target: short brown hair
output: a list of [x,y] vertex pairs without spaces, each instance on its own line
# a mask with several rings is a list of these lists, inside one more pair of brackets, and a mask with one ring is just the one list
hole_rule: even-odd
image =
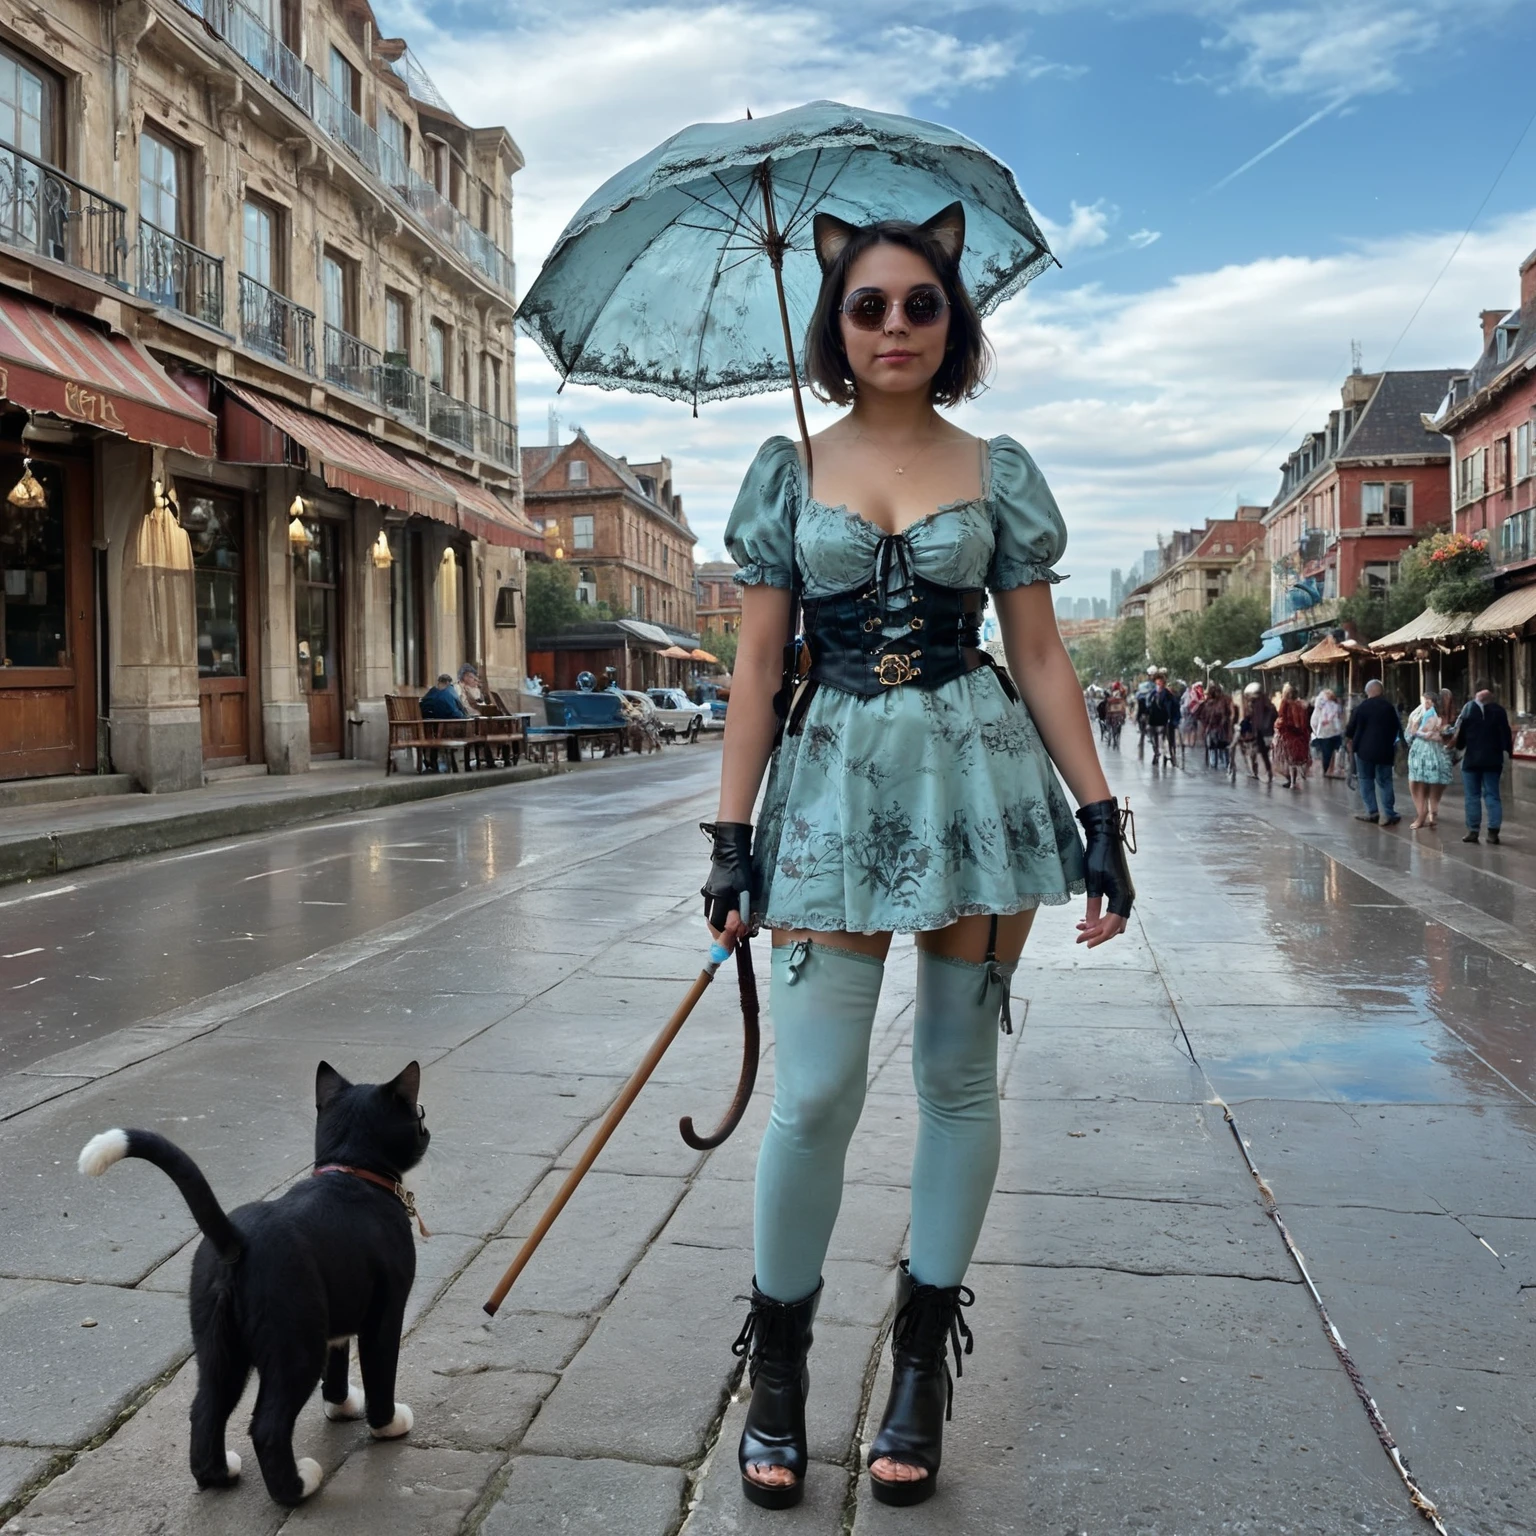
[[851,404],[857,391],[841,336],[841,309],[849,269],[861,254],[879,244],[895,244],[914,251],[933,267],[947,300],[949,333],[945,355],[928,388],[933,404],[949,406],[974,397],[983,388],[993,355],[984,335],[979,314],[940,236],[926,227],[906,221],[885,220],[856,229],[824,271],[820,293],[806,333],[804,353],[806,378],[817,397],[840,407]]

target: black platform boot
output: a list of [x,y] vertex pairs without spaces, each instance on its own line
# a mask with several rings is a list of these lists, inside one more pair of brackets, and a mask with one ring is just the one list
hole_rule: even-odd
[[[744,1496],[752,1503],[768,1509],[787,1509],[802,1501],[808,1456],[804,1408],[809,1386],[807,1359],[813,1339],[813,1324],[823,1287],[794,1303],[779,1303],[758,1291],[754,1282],[749,1316],[732,1348],[734,1354],[748,1357],[748,1378],[753,1390],[738,1453]],[[781,1486],[759,1484],[747,1475],[748,1465],[783,1467],[793,1472],[795,1482]]]
[[927,1477],[896,1482],[871,1476],[872,1493],[879,1502],[903,1507],[923,1502],[935,1492],[941,1462],[943,1426],[952,1411],[953,1383],[947,1354],[953,1347],[956,1375],[963,1375],[962,1356],[972,1351],[973,1337],[960,1311],[974,1303],[974,1293],[966,1286],[940,1288],[915,1282],[904,1259],[898,1278],[897,1310],[892,1329],[893,1378],[882,1424],[868,1454],[868,1466],[883,1458],[925,1469]]

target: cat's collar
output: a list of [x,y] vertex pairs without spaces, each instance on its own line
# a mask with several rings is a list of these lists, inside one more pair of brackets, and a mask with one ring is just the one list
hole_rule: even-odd
[[415,1203],[414,1195],[403,1183],[365,1169],[348,1165],[324,1164],[313,1169],[312,1176],[333,1173],[344,1173],[371,1183],[392,1193],[401,1201],[410,1216],[414,1219],[423,1238],[430,1237]]

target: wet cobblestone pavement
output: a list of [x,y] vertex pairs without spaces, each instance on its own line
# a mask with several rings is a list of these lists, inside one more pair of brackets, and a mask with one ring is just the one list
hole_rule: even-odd
[[[992,1215],[973,1269],[975,1350],[958,1385],[939,1496],[913,1512],[875,1506],[860,1471],[904,1231],[913,1114],[908,1047],[914,952],[894,947],[812,1362],[811,1479],[800,1510],[772,1516],[742,1503],[735,1470],[735,1336],[750,1275],[750,1177],[772,1086],[771,1030],[757,1097],[738,1136],[707,1156],[677,1138],[679,1113],[713,1121],[733,1085],[740,1043],[731,987],[709,994],[494,1323],[480,1309],[493,1283],[702,961],[696,896],[718,757],[704,748],[0,892],[0,1157],[0,1501],[11,1533],[554,1532],[668,1536],[752,1531],[1292,1536],[1427,1531],[1358,1399],[1246,1160],[1256,1167],[1411,1471],[1456,1536],[1536,1532],[1536,1107],[1532,851],[1516,820],[1501,850],[1456,844],[1452,802],[1438,843],[1353,823],[1344,785],[1312,783],[1295,793],[1117,758],[1110,775],[1139,812],[1138,913],[1129,937],[1089,954],[1073,948],[1071,908],[1043,914],[1015,983],[1017,1033],[1002,1041],[1004,1154]],[[296,1444],[327,1469],[322,1491],[292,1514],[266,1499],[238,1410],[229,1437],[248,1471],[234,1491],[197,1494],[187,1471],[189,1216],[162,1174],[131,1162],[88,1184],[72,1171],[83,1140],[114,1123],[155,1126],[187,1146],[226,1206],[280,1190],[308,1168],[316,1059],[363,1078],[387,1075],[420,1057],[434,1140],[420,1198],[428,1224],[397,1392],[416,1412],[410,1439],[383,1445],[308,1408]]]

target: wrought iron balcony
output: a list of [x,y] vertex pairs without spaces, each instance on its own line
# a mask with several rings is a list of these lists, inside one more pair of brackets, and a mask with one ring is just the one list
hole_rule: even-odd
[[223,261],[141,219],[138,226],[137,291],[140,296],[165,307],[172,308],[213,327],[222,328],[224,305]]
[[471,414],[473,408],[465,402],[454,398],[433,384],[428,391],[427,429],[430,435],[455,444],[469,451],[475,449],[474,426]]
[[427,381],[423,376],[410,368],[402,356],[386,353],[378,371],[379,403],[425,429],[427,422]]
[[125,283],[128,260],[127,212],[124,206],[87,187],[50,165],[0,141],[0,242],[66,264],[121,286]]
[[475,450],[481,458],[507,468],[517,468],[516,427],[479,408],[471,407],[475,435]]
[[240,334],[244,344],[265,355],[311,374],[315,371],[313,326],[315,317],[312,312],[268,288],[245,273],[239,274]]
[[378,350],[346,332],[329,324],[324,325],[324,375],[327,382],[376,403],[380,403],[380,377],[382,358]]

